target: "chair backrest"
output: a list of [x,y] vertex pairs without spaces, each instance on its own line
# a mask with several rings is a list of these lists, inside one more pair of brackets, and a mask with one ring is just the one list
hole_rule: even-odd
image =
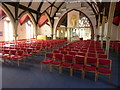
[[97,58],[91,57],[87,57],[85,63],[86,64],[91,65],[95,65],[96,67],[98,63],[97,60],[98,62]]
[[77,56],[77,52],[75,51],[69,51],[69,54],[74,56],[74,58],[76,54]]
[[76,55],[75,58],[75,62],[73,63],[77,63],[77,62],[85,64],[85,57],[83,56]]
[[74,59],[72,55],[67,54],[65,55],[64,56],[64,62],[74,62]]
[[61,53],[64,54],[68,54],[68,52],[64,50],[65,51],[61,50]]
[[26,51],[28,53],[32,53],[33,49],[34,48],[27,48]]
[[53,53],[60,53],[60,51],[58,50],[53,50]]
[[97,54],[97,57],[100,58],[108,59],[108,55],[104,54]]
[[11,49],[10,51],[10,55],[16,55],[16,51],[17,53],[16,49]]
[[17,53],[17,55],[23,56],[24,52],[23,50],[18,50]]
[[54,54],[52,53],[46,53],[45,58],[46,60],[46,58],[53,59],[54,57],[53,58]]
[[96,53],[89,53],[88,51],[87,56],[88,57],[96,57]]
[[78,55],[85,56],[86,56],[86,52],[78,52]]
[[62,61],[63,59],[63,54],[59,53],[58,53],[54,54],[54,56],[55,60],[59,60]]
[[60,48],[57,50],[64,50],[64,48]]
[[9,54],[10,50],[11,49],[4,49],[3,52],[3,54]]
[[111,71],[112,64],[112,60],[108,59],[98,59],[98,67],[103,66],[105,67],[110,68]]

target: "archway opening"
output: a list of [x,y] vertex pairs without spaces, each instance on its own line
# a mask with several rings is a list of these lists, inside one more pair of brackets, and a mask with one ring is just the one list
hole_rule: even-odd
[[0,9],[0,41],[10,41],[14,40],[14,39],[13,32],[14,34],[12,22],[10,18],[5,11],[1,8]]
[[48,16],[46,15],[48,14],[43,13],[45,14],[42,14],[38,22],[38,34],[41,38],[39,39],[43,39],[42,37],[46,37],[44,39],[50,39],[52,38],[52,32],[51,23]]
[[18,29],[17,33],[18,37],[18,40],[25,39],[31,39],[35,38],[35,32],[33,23],[29,15],[30,14],[26,14],[22,16],[19,20]]
[[70,41],[79,40],[79,39],[88,40],[92,38],[91,35],[92,37],[93,31],[92,24],[90,20],[83,12],[76,10],[72,10],[70,11],[69,11],[59,20],[56,31],[56,37],[62,39],[60,38],[65,39],[66,39]]

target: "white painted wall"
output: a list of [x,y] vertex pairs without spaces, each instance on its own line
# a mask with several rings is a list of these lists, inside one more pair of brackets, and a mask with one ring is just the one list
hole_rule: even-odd
[[5,40],[4,35],[4,22],[3,18],[0,22],[0,31],[2,34],[0,37],[0,41],[4,41]]
[[51,27],[46,24],[42,25],[44,26],[38,27],[38,34],[41,35],[47,35],[47,37],[51,37],[51,33],[52,35],[51,31]]
[[[112,23],[111,36],[111,40],[114,40],[112,41],[116,40],[120,40],[120,23],[119,26],[117,26],[113,24]],[[103,40],[106,40],[106,32],[107,34],[106,30],[107,32],[108,23],[109,22],[105,23],[104,32],[104,36]],[[100,31],[99,33],[98,31],[99,35],[101,35],[102,27],[101,25],[100,27]],[[101,41],[101,38],[100,39]]]
[[111,36],[111,40],[120,40],[120,23],[119,26],[117,26],[113,24],[112,25]]
[[19,22],[18,27],[18,31],[17,32],[18,36],[18,40],[21,39],[26,39],[26,24],[24,22],[21,26]]

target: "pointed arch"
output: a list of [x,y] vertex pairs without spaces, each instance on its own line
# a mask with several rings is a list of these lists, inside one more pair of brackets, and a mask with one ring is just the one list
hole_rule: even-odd
[[49,16],[48,13],[47,14],[46,12],[42,14],[39,19],[38,22],[38,24],[40,20],[43,15],[47,15],[46,16],[48,20],[49,23],[50,21],[50,26],[52,30],[52,24]]
[[57,27],[60,23],[62,19],[63,19],[66,14],[74,10],[80,12],[81,13],[86,17],[87,17],[91,24],[92,28],[91,35],[91,39],[94,39],[94,29],[93,24],[90,18],[83,12],[77,9],[71,9],[67,11],[66,11],[60,18],[57,23],[54,29],[54,35],[56,35],[57,31]]
[[9,9],[6,5],[2,4],[1,6],[0,4],[0,7],[10,19],[12,22],[13,24],[15,19],[14,18],[14,17]]
[[[10,36],[13,38],[11,39],[8,37],[9,39],[8,40],[15,40],[16,33],[14,32],[16,32],[14,26],[15,28],[15,21],[14,17],[11,12],[7,6],[3,4],[4,5],[0,5],[0,8],[3,12],[4,10],[5,15],[8,17],[9,17],[11,24],[10,23],[11,27],[10,29],[12,30],[12,36],[10,33]],[[7,31],[7,35],[9,35],[8,33]],[[5,30],[4,33],[5,35]],[[9,29],[8,30],[9,32]],[[10,32],[11,32],[11,31],[10,30]],[[4,37],[5,39],[5,36]]]
[[[48,32],[46,29],[45,32],[47,32],[47,34],[46,34],[48,37],[52,37],[53,32],[52,25],[49,15],[45,12],[42,14],[41,14],[40,18],[38,20],[38,25],[37,26],[42,28],[42,25],[44,29],[46,26],[47,24],[48,26],[46,27],[50,27],[49,28]],[[38,34],[42,34],[40,33],[44,34],[46,33],[43,33],[44,31],[39,29],[38,32]],[[49,31],[51,33],[48,34]],[[50,23],[45,23],[48,22]],[[43,26],[44,24],[45,26]]]
[[23,16],[27,14],[32,22],[34,26],[36,26],[36,22],[34,17],[31,13],[27,11],[24,11],[19,14],[19,19],[23,17]]

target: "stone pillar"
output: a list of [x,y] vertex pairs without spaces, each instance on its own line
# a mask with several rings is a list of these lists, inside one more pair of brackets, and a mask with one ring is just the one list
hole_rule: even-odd
[[101,39],[101,45],[103,48],[103,43],[104,33],[104,29],[106,18],[106,16],[104,16],[105,10],[105,8],[104,8],[102,21],[102,26]]
[[106,52],[104,53],[109,54],[109,47],[110,43],[111,31],[112,22],[115,10],[116,2],[111,2],[109,11],[108,22],[108,27],[106,35]]
[[18,20],[15,20],[14,25],[14,36],[15,40],[14,38],[15,42],[17,42],[17,38],[18,36],[17,32],[18,28]]
[[35,39],[37,39],[38,32],[38,28],[37,23],[34,28],[35,28]]
[[98,23],[96,36],[96,41],[98,41],[100,36],[99,37],[100,27],[100,14],[99,12],[98,19]]

